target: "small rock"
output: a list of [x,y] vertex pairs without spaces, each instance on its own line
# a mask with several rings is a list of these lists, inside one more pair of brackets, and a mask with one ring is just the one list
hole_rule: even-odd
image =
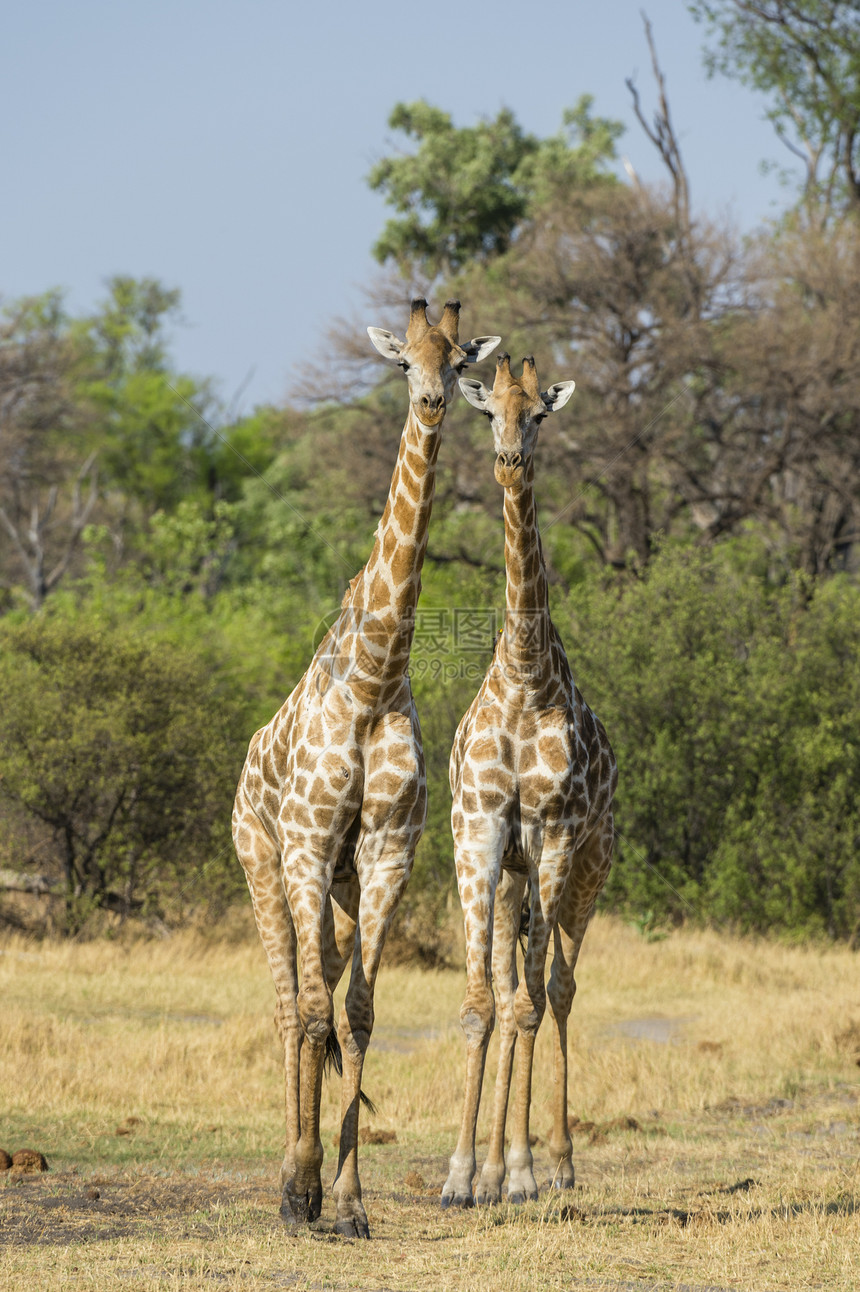
[[585,1212],[579,1208],[570,1204],[566,1204],[559,1210],[559,1218],[562,1220],[584,1222],[586,1218]]
[[642,1128],[638,1121],[632,1116],[619,1116],[602,1125],[601,1129],[607,1132],[617,1130],[623,1130],[641,1131]]
[[734,1194],[740,1192],[747,1192],[752,1189],[758,1187],[758,1182],[752,1177],[747,1177],[726,1188],[722,1191],[728,1194]]
[[413,1170],[407,1173],[404,1179],[404,1184],[409,1188],[416,1191],[424,1191],[427,1187],[426,1182],[419,1172]]
[[397,1142],[397,1136],[395,1131],[390,1131],[367,1128],[360,1128],[358,1138],[360,1144],[373,1145],[391,1144]]
[[570,1116],[568,1122],[568,1128],[571,1133],[580,1134],[591,1134],[595,1129],[595,1123],[592,1121],[581,1121],[578,1117]]
[[100,1190],[95,1187],[91,1187],[87,1189],[87,1195],[86,1195],[89,1199],[96,1200],[100,1198]]
[[34,1150],[24,1149],[13,1153],[11,1161],[12,1168],[20,1174],[36,1174],[47,1171],[49,1167],[45,1156],[40,1152]]
[[12,1158],[10,1154],[4,1150],[0,1150],[0,1171],[8,1171],[12,1165]]

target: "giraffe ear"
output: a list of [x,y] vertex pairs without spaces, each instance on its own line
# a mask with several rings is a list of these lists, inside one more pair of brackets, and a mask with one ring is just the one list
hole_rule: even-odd
[[405,344],[391,332],[381,328],[368,327],[367,331],[374,348],[385,358],[396,362],[400,357]]
[[575,387],[575,381],[571,380],[563,382],[554,383],[549,389],[541,394],[541,398],[548,411],[556,411],[565,405],[573,394]]
[[488,356],[501,341],[501,336],[482,336],[460,343],[460,348],[465,351],[467,363],[478,363]]
[[461,391],[468,402],[475,408],[484,413],[488,413],[488,402],[492,393],[480,381],[470,378],[460,378],[459,383]]

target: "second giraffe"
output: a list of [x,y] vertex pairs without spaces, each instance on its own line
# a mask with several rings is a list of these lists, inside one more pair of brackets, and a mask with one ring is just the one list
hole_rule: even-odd
[[[466,1089],[459,1137],[442,1195],[442,1207],[499,1202],[507,1166],[510,1202],[537,1198],[529,1126],[534,1045],[548,998],[555,1025],[552,1151],[555,1188],[573,1186],[572,1146],[567,1122],[567,1022],[575,990],[574,971],[585,929],[611,864],[616,764],[604,729],[575,686],[564,648],[549,614],[547,581],[536,515],[533,458],[540,422],[570,399],[575,383],[559,381],[541,394],[533,358],[524,359],[521,378],[512,374],[509,355],[501,355],[492,392],[475,379],[459,382],[466,399],[491,420],[495,451],[495,479],[504,488],[506,614],[491,666],[457,731],[451,756],[452,820],[458,885],[465,921],[468,990],[459,1015],[467,1043]],[[499,1007],[500,1053],[488,1153],[474,1194],[476,1126],[488,1044],[495,1021],[494,985]],[[517,941],[527,884],[529,895],[528,938],[522,983],[517,980]],[[517,1044],[517,1081],[510,1150],[505,1162],[504,1135],[515,1048]],[[555,942],[549,986],[545,987],[545,964],[550,938]]]

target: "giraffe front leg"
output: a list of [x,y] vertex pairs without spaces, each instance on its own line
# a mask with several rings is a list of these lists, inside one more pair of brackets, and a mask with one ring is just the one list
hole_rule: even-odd
[[530,1029],[520,1032],[517,1059],[516,1097],[513,1116],[511,1144],[508,1156],[508,1200],[516,1205],[538,1198],[538,1191],[533,1169],[533,1158],[529,1137],[529,1122],[534,1046],[537,1032]]
[[488,1151],[475,1192],[476,1205],[500,1203],[506,1170],[504,1136],[517,1032],[514,1014],[514,997],[517,987],[516,951],[526,876],[502,871],[495,897],[492,962],[494,988],[497,1000],[500,1041],[500,1050]]
[[449,1163],[449,1173],[443,1188],[441,1204],[444,1209],[450,1206],[470,1207],[474,1205],[472,1182],[476,1168],[475,1144],[477,1123],[488,1044],[495,1023],[495,1005],[491,975],[492,935],[495,892],[499,874],[502,848],[502,832],[496,829],[492,847],[458,847],[456,860],[460,898],[463,909],[466,946],[467,992],[459,1015],[466,1041],[467,1051],[464,1102],[457,1145]]
[[457,1145],[449,1161],[449,1173],[442,1190],[441,1205],[443,1209],[453,1206],[468,1208],[474,1205],[472,1182],[476,1169],[475,1143],[477,1122],[488,1043],[494,1024],[494,1003],[491,985],[488,972],[483,988],[476,984],[469,992],[460,1013],[461,1023],[466,1039],[467,1053],[464,1103]]
[[281,1189],[295,1171],[295,1150],[299,1135],[299,1060],[301,1044],[301,1028],[297,1004],[298,988],[295,932],[283,886],[280,851],[252,809],[240,786],[234,814],[234,841],[237,853],[246,875],[256,922],[275,986],[277,999],[275,1021],[284,1056],[285,1096],[285,1151],[280,1173]]
[[508,1157],[508,1198],[513,1205],[537,1199],[538,1191],[534,1173],[529,1131],[534,1049],[536,1038],[546,1007],[545,966],[550,930],[555,920],[560,886],[554,875],[542,875],[539,889],[532,888],[531,914],[523,977],[515,995],[514,1010],[518,1033],[516,1095],[512,1123],[511,1145]]
[[343,1062],[339,1159],[333,1190],[336,1203],[336,1231],[347,1237],[370,1238],[369,1225],[363,1204],[358,1167],[358,1131],[363,1067],[373,1028],[375,984],[387,933],[411,871],[412,858],[400,855],[393,861],[379,860],[361,892],[350,981],[339,1022],[338,1033]]
[[332,995],[326,980],[323,951],[323,929],[326,907],[325,876],[314,867],[302,864],[302,859],[291,858],[285,865],[285,886],[297,936],[301,969],[301,985],[296,998],[302,1033],[299,1061],[299,1131],[291,1162],[287,1156],[282,1184],[281,1218],[289,1225],[311,1222],[319,1217],[322,1204],[321,1166],[323,1159],[323,1148],[320,1136],[320,1104],[326,1044],[333,1022]]
[[576,988],[574,974],[576,955],[571,953],[570,939],[558,927],[555,933],[555,951],[548,989],[550,1009],[554,1024],[553,1089],[552,1099],[553,1125],[548,1147],[554,1164],[552,1184],[555,1189],[574,1188],[575,1174],[572,1158],[572,1145],[568,1122],[568,1019]]

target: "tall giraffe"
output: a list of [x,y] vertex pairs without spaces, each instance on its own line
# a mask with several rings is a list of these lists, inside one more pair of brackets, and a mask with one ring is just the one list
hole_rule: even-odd
[[281,1172],[281,1216],[290,1225],[318,1218],[322,1202],[319,1114],[324,1057],[334,1022],[332,992],[351,958],[350,982],[337,1029],[343,1064],[339,1161],[335,1180],[336,1228],[341,1234],[369,1237],[357,1164],[358,1113],[363,1062],[372,1030],[374,986],[387,931],[409,877],[426,814],[426,786],[421,737],[407,671],[433,495],[442,423],[460,371],[489,354],[501,338],[488,336],[459,344],[459,301],[447,301],[438,327],[428,323],[424,299],[413,300],[405,342],[383,329],[367,328],[374,347],[406,371],[410,403],[387,501],[368,563],[350,583],[338,618],[321,643],[305,675],[273,719],[253,736],[237,790],[233,818],[234,845],[246,874],[256,921],[277,991],[276,1024],[284,1050],[286,1099],[286,1150]]
[[[534,1044],[548,997],[555,1024],[552,1152],[556,1188],[574,1185],[567,1114],[567,1021],[575,991],[574,970],[585,929],[610,867],[613,836],[612,801],[618,773],[605,731],[575,686],[562,643],[551,621],[533,486],[533,458],[540,421],[569,400],[575,382],[559,382],[541,394],[533,358],[524,359],[521,378],[512,375],[509,355],[501,355],[492,392],[474,379],[459,382],[466,399],[491,419],[496,455],[495,478],[504,488],[506,615],[490,668],[457,731],[451,756],[452,820],[458,884],[465,922],[468,987],[460,1016],[467,1043],[466,1091],[459,1137],[442,1195],[442,1207],[499,1201],[506,1172],[504,1133],[515,1047],[519,1039],[515,1106],[508,1163],[508,1199],[514,1203],[538,1197],[528,1133]],[[494,985],[499,1004],[500,1054],[488,1154],[474,1196],[475,1134],[488,1041],[494,1025]],[[516,951],[526,885],[530,911],[523,981],[518,983]],[[551,936],[555,951],[547,992],[544,966]]]

